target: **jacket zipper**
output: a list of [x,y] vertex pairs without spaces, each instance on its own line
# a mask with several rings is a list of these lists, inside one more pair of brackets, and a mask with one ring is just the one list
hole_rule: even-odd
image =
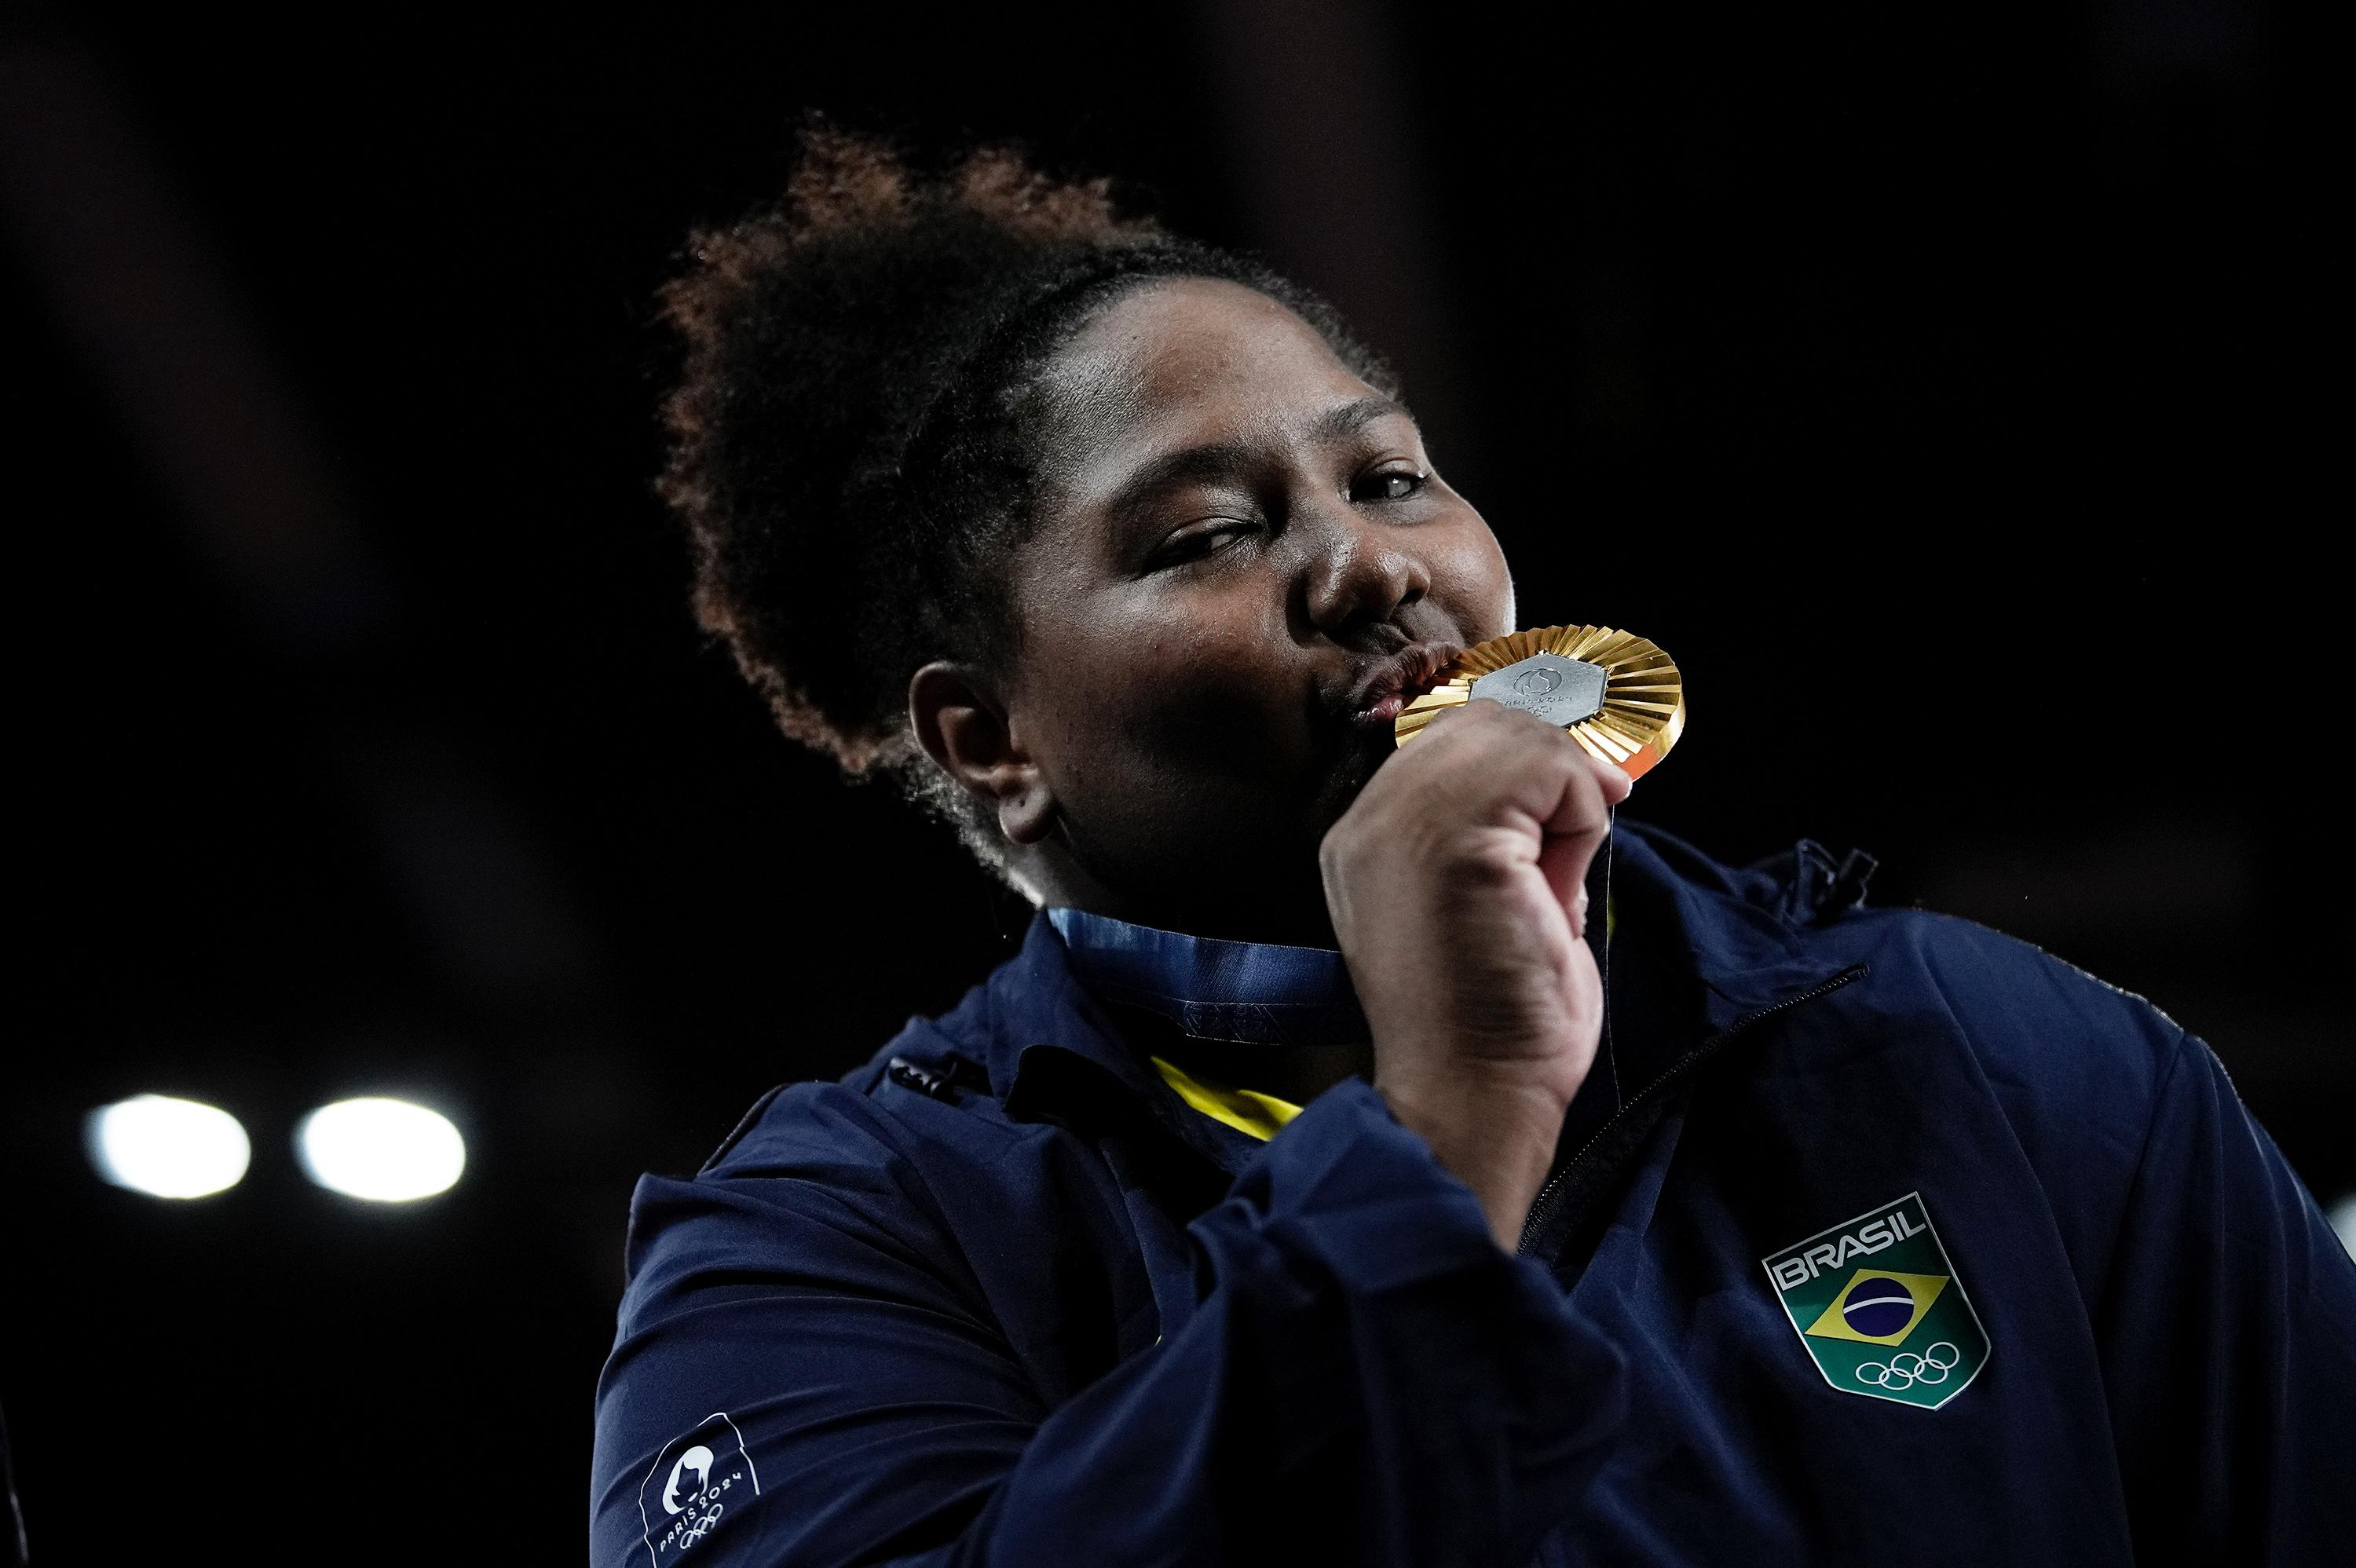
[[1547,1178],[1534,1200],[1517,1243],[1516,1253],[1524,1253],[1549,1213],[1553,1201],[1567,1179],[1612,1130],[1673,1081],[1713,1054],[1742,1032],[1780,1013],[1818,998],[1854,981],[1867,972],[1867,966],[1858,964],[1808,990],[1746,1016],[1697,1047],[1621,1105],[1586,1141],[1576,1153]]

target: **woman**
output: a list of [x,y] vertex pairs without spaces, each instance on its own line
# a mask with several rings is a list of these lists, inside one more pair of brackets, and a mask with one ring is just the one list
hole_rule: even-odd
[[916,1022],[847,1080],[775,1092],[691,1181],[646,1178],[636,1195],[621,1330],[599,1391],[592,1535],[598,1563],[1465,1563],[2295,1557],[2323,1549],[2356,1377],[2356,1273],[2205,1047],[2146,1004],[1976,926],[1860,905],[1864,870],[1804,845],[1776,868],[1739,873],[1612,815],[1630,784],[1530,715],[1473,702],[1398,752],[1390,720],[1458,650],[1518,624],[1507,565],[1481,516],[1436,473],[1385,368],[1315,298],[1250,263],[1116,218],[1100,187],[1058,185],[991,153],[926,182],[871,143],[821,137],[779,208],[700,239],[667,304],[688,345],[666,485],[697,553],[697,607],[795,738],[897,780],[1042,910],[1021,953],[942,1019]]

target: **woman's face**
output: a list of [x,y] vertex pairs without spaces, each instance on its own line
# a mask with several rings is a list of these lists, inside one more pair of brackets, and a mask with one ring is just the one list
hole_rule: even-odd
[[1462,647],[1513,629],[1514,595],[1505,558],[1481,515],[1436,474],[1411,418],[1348,369],[1312,329],[1280,304],[1234,283],[1184,278],[1137,289],[1101,311],[1051,367],[1045,388],[1054,439],[1035,530],[1017,556],[1014,599],[1023,650],[1004,692],[1010,741],[1027,753],[1055,802],[1054,827],[1036,848],[1122,917],[1206,933],[1313,942],[1327,933],[1316,858],[1318,841],[1394,746],[1391,718]]

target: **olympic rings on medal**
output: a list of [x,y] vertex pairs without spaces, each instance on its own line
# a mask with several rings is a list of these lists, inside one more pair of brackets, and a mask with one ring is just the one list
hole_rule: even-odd
[[[1953,1342],[1938,1341],[1929,1346],[1922,1355],[1903,1351],[1886,1363],[1870,1361],[1860,1364],[1854,1372],[1859,1381],[1886,1389],[1906,1390],[1918,1382],[1933,1385],[1944,1382],[1961,1359],[1959,1349]],[[1949,1352],[1947,1360],[1938,1360],[1937,1353],[1943,1348]]]

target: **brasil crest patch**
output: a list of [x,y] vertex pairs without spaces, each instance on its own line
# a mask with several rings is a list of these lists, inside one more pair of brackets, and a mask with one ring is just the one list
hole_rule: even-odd
[[1829,1385],[1842,1392],[1936,1409],[1967,1387],[1989,1359],[1990,1343],[1917,1192],[1832,1227],[1762,1260],[1784,1311]]

